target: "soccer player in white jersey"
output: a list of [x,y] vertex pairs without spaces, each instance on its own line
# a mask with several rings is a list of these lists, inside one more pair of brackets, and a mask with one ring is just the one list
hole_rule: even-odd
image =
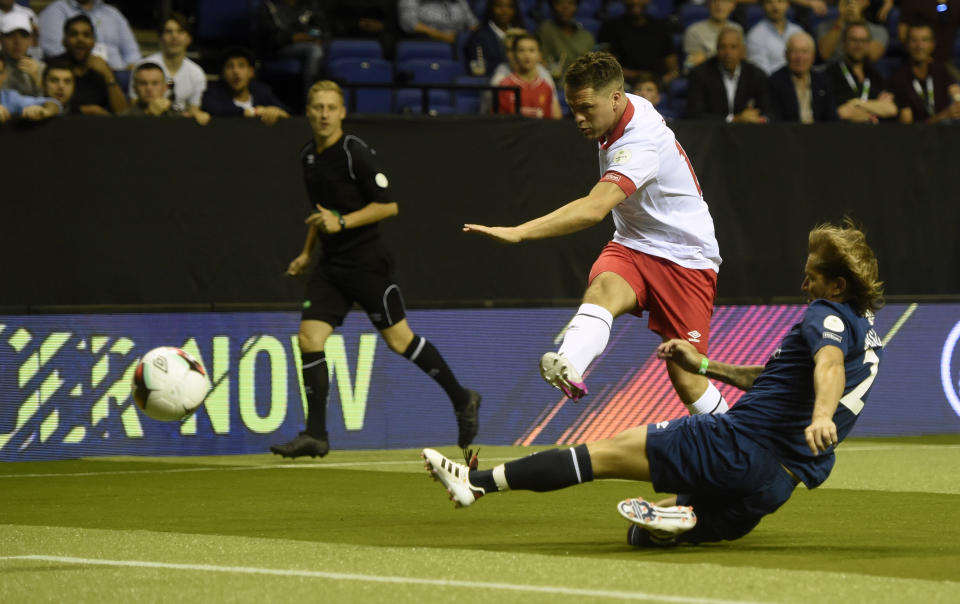
[[[585,229],[599,222],[612,211],[616,229],[612,241],[608,243],[592,267],[582,305],[570,323],[558,352],[548,352],[541,358],[540,369],[545,380],[576,401],[588,392],[582,375],[607,344],[613,319],[627,312],[640,316],[647,311],[649,327],[665,340],[682,338],[706,356],[720,257],[711,216],[689,158],[659,113],[643,98],[625,93],[622,68],[612,54],[592,51],[570,65],[564,82],[567,101],[582,136],[599,142],[600,180],[587,194],[543,216],[514,227],[491,227],[473,224],[464,224],[464,232],[477,232],[506,243],[559,236]],[[683,370],[674,360],[666,359],[668,373],[678,395],[692,414],[725,412],[728,404],[705,376],[705,370],[692,374]]]

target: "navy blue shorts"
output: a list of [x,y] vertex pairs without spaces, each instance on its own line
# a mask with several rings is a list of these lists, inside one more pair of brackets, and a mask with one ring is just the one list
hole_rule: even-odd
[[678,505],[689,505],[693,507],[698,519],[696,527],[683,535],[681,540],[695,543],[736,539],[746,534],[756,526],[762,517],[775,511],[790,497],[797,483],[769,451],[731,427],[725,415],[698,415],[648,425],[646,452],[649,461],[653,486],[658,492],[676,493]]

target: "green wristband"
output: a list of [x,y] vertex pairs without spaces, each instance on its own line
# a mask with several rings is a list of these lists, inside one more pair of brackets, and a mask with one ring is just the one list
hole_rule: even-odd
[[703,357],[701,361],[699,371],[698,369],[698,374],[702,375],[706,375],[709,364],[709,361],[707,357]]

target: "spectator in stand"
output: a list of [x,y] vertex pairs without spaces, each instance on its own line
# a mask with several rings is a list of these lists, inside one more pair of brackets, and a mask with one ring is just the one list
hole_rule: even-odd
[[694,67],[715,56],[717,52],[718,38],[722,29],[727,28],[736,29],[742,33],[742,26],[728,19],[736,6],[736,0],[709,0],[708,4],[709,12],[708,18],[692,24],[684,31],[683,48],[686,58],[685,63],[688,68]]
[[892,118],[898,114],[893,94],[887,90],[883,78],[867,58],[867,49],[871,42],[871,30],[866,22],[847,22],[843,34],[843,57],[830,63],[825,72],[832,88],[837,107],[838,117],[843,120],[857,122],[877,122],[881,119]]
[[689,119],[702,119],[725,120],[729,123],[766,123],[771,112],[771,104],[767,78],[763,71],[745,60],[746,50],[741,28],[724,27],[718,36],[717,55],[691,70],[688,80],[687,105],[685,117]]
[[664,97],[659,80],[654,74],[647,72],[639,74],[636,80],[635,93],[639,96],[649,101],[665,120],[671,120],[677,117],[676,113],[669,107]]
[[15,90],[26,96],[39,96],[42,90],[41,63],[27,54],[33,39],[32,26],[28,14],[20,12],[11,12],[0,20],[0,54],[4,57],[7,68],[7,77],[3,88]]
[[273,93],[269,86],[255,79],[255,58],[248,50],[241,48],[230,48],[224,54],[220,80],[210,84],[203,95],[202,110],[215,117],[235,117],[258,118],[266,125],[272,125],[281,119],[290,117],[286,109]]
[[[209,122],[211,115],[201,110],[202,97],[207,85],[206,76],[203,70],[197,63],[186,57],[186,52],[192,41],[187,18],[183,14],[174,12],[162,22],[158,33],[161,51],[148,56],[139,65],[149,62],[160,66],[165,74],[166,94],[172,102],[171,111],[194,118],[201,126]],[[134,78],[131,78],[129,98],[136,98]]]
[[94,54],[104,59],[112,70],[126,70],[132,68],[142,57],[135,38],[127,20],[119,10],[112,6],[105,4],[103,0],[55,0],[39,14],[40,44],[47,59],[65,52],[63,41],[60,37],[66,23],[70,18],[80,15],[86,16],[91,24],[95,24],[96,46],[92,49]]
[[397,33],[397,0],[328,0],[327,13],[334,37],[347,38],[375,38],[379,40],[385,57],[392,61]]
[[20,13],[26,15],[30,20],[31,26],[32,24],[31,33],[36,30],[38,18],[35,12],[28,7],[17,3],[16,0],[0,0],[0,22],[2,22],[5,17],[11,14]]
[[[496,86],[500,84],[502,80],[512,73],[518,71],[518,66],[514,54],[513,48],[515,40],[519,35],[524,35],[530,33],[522,29],[511,28],[507,30],[504,41],[506,50],[505,55],[505,61],[496,66],[493,70],[490,82],[491,86]],[[538,74],[542,77],[555,92],[556,86],[555,81],[550,73],[541,62],[537,67]],[[489,109],[489,101],[486,108]]]
[[454,44],[458,33],[476,29],[478,25],[478,21],[466,0],[398,0],[398,17],[401,30],[410,36],[427,38]]
[[870,61],[875,61],[884,55],[889,38],[886,28],[864,20],[864,12],[868,5],[868,0],[838,0],[838,18],[831,22],[824,21],[819,24],[816,31],[818,52],[821,58],[825,61],[844,59],[844,36],[846,24],[855,23],[862,23],[868,28],[871,39],[866,49],[866,56]]
[[3,85],[8,75],[8,68],[4,58],[0,55],[0,124],[4,123],[13,118],[21,118],[33,121],[37,121],[54,117],[60,113],[61,107],[59,102],[51,98],[27,96],[11,89],[4,89]]
[[822,72],[812,70],[815,57],[815,43],[812,37],[805,32],[801,31],[788,38],[786,52],[787,65],[771,75],[769,80],[773,115],[778,121],[799,122],[807,124],[816,122],[833,121],[837,119],[837,111],[832,89],[826,76]]
[[625,79],[632,87],[635,83],[637,77],[642,71],[651,72],[659,76],[663,82],[667,83],[679,75],[678,57],[674,49],[670,29],[667,22],[648,15],[647,10],[650,0],[625,0],[626,10],[624,15],[604,21],[598,34],[598,40],[601,46],[606,46],[622,66]]
[[43,75],[43,95],[59,102],[62,108],[61,113],[65,115],[80,115],[79,107],[72,103],[75,89],[75,77],[70,64],[62,60],[51,60],[46,66]]
[[746,37],[747,58],[750,62],[763,70],[768,76],[780,69],[786,64],[785,53],[787,40],[794,35],[803,31],[798,25],[787,20],[786,14],[789,7],[788,0],[763,0],[762,4],[766,17],[750,29]]
[[[539,41],[533,34],[525,33],[517,36],[513,42],[513,52],[517,66],[515,71],[500,81],[499,86],[515,86],[520,88],[520,113],[526,117],[561,119],[562,113],[555,89],[541,77],[537,67],[542,63]],[[514,113],[516,105],[514,91],[503,91],[498,93],[499,113]]]
[[470,35],[465,45],[465,57],[467,72],[474,76],[491,76],[495,68],[506,61],[507,50],[505,44],[508,29],[523,29],[523,23],[519,11],[517,0],[490,0],[487,5],[484,24]]
[[132,74],[132,82],[134,94],[131,104],[122,115],[129,116],[174,116],[183,114],[173,110],[173,104],[168,95],[168,86],[166,73],[160,64],[146,59],[135,67]]
[[910,57],[890,79],[890,89],[894,94],[899,111],[899,121],[903,123],[934,123],[960,120],[960,87],[942,62],[935,60],[935,41],[933,28],[929,24],[909,25],[907,32],[907,51]]
[[117,114],[126,110],[127,106],[126,96],[116,79],[115,75],[105,60],[92,52],[96,42],[93,24],[90,18],[84,14],[79,14],[66,20],[63,27],[63,45],[67,52],[50,60],[67,62],[71,65],[75,79],[75,89],[72,102],[83,115],[104,115]]
[[925,25],[929,26],[934,35],[935,45],[932,57],[934,61],[949,65],[951,61],[958,28],[960,24],[960,6],[955,2],[947,2],[947,0],[901,0],[900,5],[901,10],[898,25],[898,32],[901,42],[906,46],[908,42],[907,36],[909,27],[913,25]]
[[575,20],[575,15],[579,4],[578,0],[551,0],[550,4],[553,17],[541,24],[537,33],[541,43],[544,60],[554,78],[560,78],[572,62],[594,48],[596,44],[593,34],[583,28],[581,24]]
[[31,9],[18,3],[14,0],[0,0],[0,25],[6,16],[17,13],[27,16],[30,22],[31,43],[28,53],[32,58],[39,60],[43,58],[42,50],[38,45],[38,18],[36,13]]
[[260,6],[258,20],[258,31],[260,35],[262,56],[281,58],[291,58],[299,60],[302,66],[302,84],[304,93],[320,77],[323,55],[323,43],[329,29],[322,0],[263,0]]

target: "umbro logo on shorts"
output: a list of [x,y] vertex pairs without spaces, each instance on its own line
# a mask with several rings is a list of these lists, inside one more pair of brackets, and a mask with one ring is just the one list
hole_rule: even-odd
[[699,343],[702,335],[698,330],[694,330],[689,332],[688,333],[688,341],[692,342]]

